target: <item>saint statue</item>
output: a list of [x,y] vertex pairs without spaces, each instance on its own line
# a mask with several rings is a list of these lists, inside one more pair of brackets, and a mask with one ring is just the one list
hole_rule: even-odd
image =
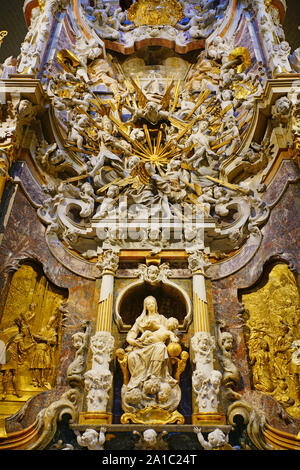
[[181,348],[177,334],[178,320],[172,317],[168,319],[159,313],[156,300],[153,296],[149,296],[144,299],[143,311],[137,319],[127,335],[128,346],[126,350],[127,354],[127,363],[130,379],[124,383],[122,389],[122,401],[123,409],[128,412],[133,413],[148,407],[158,407],[169,412],[176,410],[181,398],[181,393],[178,381],[172,375],[172,364],[171,357],[178,356],[181,352]]

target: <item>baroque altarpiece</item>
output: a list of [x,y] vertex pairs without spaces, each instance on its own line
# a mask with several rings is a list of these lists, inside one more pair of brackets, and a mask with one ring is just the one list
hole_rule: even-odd
[[[25,0],[23,10],[29,28],[17,58],[9,57],[0,67],[0,187],[1,209],[0,256],[0,450],[133,450],[137,449],[227,450],[300,450],[299,430],[300,416],[299,234],[300,48],[292,51],[282,28],[287,6],[285,0],[140,0],[123,2],[100,0]],[[2,49],[6,39],[2,31]]]

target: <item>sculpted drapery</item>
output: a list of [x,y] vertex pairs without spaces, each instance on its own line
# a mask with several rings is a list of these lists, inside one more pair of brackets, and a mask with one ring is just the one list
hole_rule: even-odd
[[130,379],[127,385],[123,385],[122,394],[124,410],[132,412],[150,406],[159,406],[170,411],[174,410],[178,406],[181,396],[180,389],[177,380],[174,379],[171,374],[168,350],[168,344],[179,344],[179,339],[175,332],[178,327],[178,321],[172,317],[168,319],[158,312],[156,298],[149,296],[144,299],[144,307],[142,312],[133,325],[127,336],[127,341],[129,345],[127,349],[128,356],[128,367],[130,374]]

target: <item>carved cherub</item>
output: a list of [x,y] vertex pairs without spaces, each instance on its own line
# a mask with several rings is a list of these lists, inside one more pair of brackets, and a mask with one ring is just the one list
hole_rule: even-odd
[[80,195],[81,205],[80,203],[81,209],[79,215],[83,218],[87,218],[91,216],[93,214],[94,210],[95,198],[94,191],[92,186],[89,182],[85,182],[81,187],[79,197]]
[[192,145],[194,146],[194,152],[192,156],[188,158],[187,163],[196,168],[203,163],[204,159],[206,158],[209,165],[215,164],[215,161],[217,157],[216,153],[211,149],[211,143],[215,140],[215,136],[208,134],[208,130],[209,124],[207,120],[203,119],[197,124],[193,126],[191,134],[184,145],[177,145],[181,148],[187,148]]
[[68,139],[71,143],[75,143],[78,149],[82,150],[85,142],[85,138],[82,134],[82,130],[90,125],[90,123],[89,119],[86,115],[82,114],[77,114],[75,115],[74,115],[71,121],[68,125],[69,128]]
[[168,263],[164,263],[159,266],[152,264],[148,266],[144,264],[140,264],[138,267],[137,275],[142,279],[145,281],[150,283],[151,285],[155,285],[161,283],[159,282],[164,282],[167,280],[168,276],[171,272]]
[[36,156],[36,160],[41,166],[44,170],[51,174],[56,174],[60,171],[65,170],[69,167],[66,161],[67,153],[63,150],[57,147],[56,143],[52,144],[48,144],[45,140],[37,149]]
[[181,375],[185,369],[186,368],[186,364],[189,357],[189,353],[186,351],[182,351],[180,355],[180,357],[172,357],[170,358],[170,362],[173,366],[173,375],[175,379],[179,383]]
[[76,332],[72,337],[73,345],[76,350],[75,357],[73,361],[69,366],[67,370],[67,379],[70,384],[79,382],[80,383],[83,379],[83,374],[85,371],[85,364],[86,354],[88,350],[89,339],[90,335],[90,322],[86,320],[83,324],[84,331]]
[[143,333],[137,340],[138,343],[142,345],[152,344],[154,342],[160,341],[164,342],[168,340],[174,343],[180,342],[178,338],[175,334],[174,331],[178,329],[179,323],[176,318],[171,317],[167,319],[166,326],[159,323],[154,320],[149,320],[147,326],[148,330]]
[[103,218],[109,215],[109,214],[113,209],[117,201],[117,199],[119,195],[119,186],[117,185],[111,184],[108,189],[105,196],[100,196],[97,200],[100,204],[96,212],[94,217],[98,219],[99,218]]
[[126,354],[124,349],[120,348],[116,351],[116,356],[120,365],[121,371],[122,369],[123,378],[123,382],[126,386],[128,384],[130,377],[130,376],[127,364],[128,362],[128,355]]
[[218,345],[220,349],[221,353],[219,354],[220,362],[223,368],[223,378],[222,380],[225,386],[230,389],[235,396],[237,397],[241,396],[232,391],[232,388],[238,384],[239,380],[239,373],[237,368],[233,362],[232,358],[233,342],[233,337],[231,333],[222,331],[226,324],[222,321],[218,321]]
[[163,431],[158,435],[155,430],[151,429],[146,429],[142,434],[137,431],[133,431],[134,436],[135,435],[140,437],[139,441],[135,444],[135,448],[139,450],[149,450],[153,449],[158,450],[167,450],[168,446],[166,442],[164,441],[163,437],[168,434],[167,431]]

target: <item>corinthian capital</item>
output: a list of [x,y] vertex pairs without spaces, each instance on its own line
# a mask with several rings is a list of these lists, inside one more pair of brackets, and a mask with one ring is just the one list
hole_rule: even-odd
[[119,264],[119,256],[112,250],[106,250],[98,260],[97,265],[97,267],[101,273],[102,274],[106,271],[110,271],[114,273],[115,273],[118,268]]
[[201,274],[205,275],[205,270],[210,264],[209,259],[208,261],[207,257],[203,251],[194,251],[189,255],[188,260],[188,264],[189,268],[192,272],[194,275],[197,271]]

